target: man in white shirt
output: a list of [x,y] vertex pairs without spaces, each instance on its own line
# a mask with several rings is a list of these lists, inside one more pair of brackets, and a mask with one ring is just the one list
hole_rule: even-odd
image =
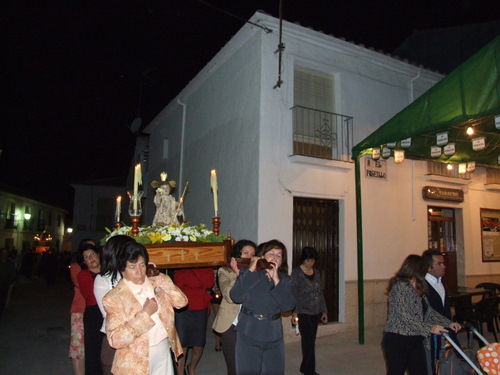
[[[449,299],[444,286],[442,278],[445,274],[446,267],[444,263],[444,256],[439,250],[433,249],[425,250],[422,255],[429,265],[429,267],[425,278],[428,285],[428,290],[427,297],[432,308],[452,321],[452,319]],[[441,337],[436,335],[431,335],[431,344],[430,363],[434,372],[434,361],[439,358],[439,353],[441,345]],[[458,341],[453,331],[450,331],[450,336],[456,340],[453,341]]]

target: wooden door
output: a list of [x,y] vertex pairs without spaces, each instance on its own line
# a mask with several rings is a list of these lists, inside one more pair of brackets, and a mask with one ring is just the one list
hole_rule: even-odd
[[436,249],[443,252],[446,269],[446,273],[443,279],[444,284],[446,288],[453,288],[457,286],[457,265],[456,242],[455,217],[454,209],[434,206],[428,206],[428,245],[429,249]]
[[339,281],[339,201],[296,197],[294,200],[293,235],[293,267],[300,266],[300,253],[303,247],[308,246],[314,247],[318,253],[318,258],[315,266],[320,272],[324,289],[324,293],[328,310],[329,321],[338,322]]

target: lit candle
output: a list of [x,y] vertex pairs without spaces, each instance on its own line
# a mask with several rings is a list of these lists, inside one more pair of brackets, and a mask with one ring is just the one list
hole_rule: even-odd
[[142,184],[141,179],[142,181],[141,168],[141,164],[139,163],[135,165],[134,178],[134,184],[133,188],[134,188],[133,194],[134,192],[133,199],[133,208],[135,212],[137,209],[138,190],[139,184]]
[[121,196],[118,196],[116,199],[116,206],[115,217],[115,221],[118,222],[120,221],[121,207]]
[[213,194],[214,205],[215,217],[218,217],[218,188],[216,170],[214,169],[212,170],[211,171],[211,186]]
[[186,194],[189,183],[189,181],[187,181],[184,188],[182,195],[179,202],[180,202],[179,206],[182,207],[184,202],[185,194]]

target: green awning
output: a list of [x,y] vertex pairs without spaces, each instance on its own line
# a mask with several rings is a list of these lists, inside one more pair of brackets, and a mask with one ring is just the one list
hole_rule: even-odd
[[[500,130],[495,127],[495,116],[500,115],[500,35],[400,112],[353,148],[353,159],[365,154],[371,154],[374,147],[382,147],[391,142],[397,142],[396,149],[402,149],[401,141],[411,137],[411,144],[405,151],[405,158],[411,159],[458,163],[475,161],[477,166],[499,167],[500,143]],[[448,143],[455,143],[455,153],[451,156],[442,155],[436,158],[431,157],[431,146],[436,146],[436,133],[448,132]],[[485,148],[474,152],[472,145],[472,139],[483,137],[485,141]],[[466,134],[467,127],[471,127],[475,130],[473,135]]]

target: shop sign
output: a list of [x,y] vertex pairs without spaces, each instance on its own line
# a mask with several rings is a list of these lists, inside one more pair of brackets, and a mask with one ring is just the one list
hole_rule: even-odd
[[436,144],[439,146],[443,146],[447,144],[448,142],[448,132],[442,132],[436,134]]
[[444,155],[447,156],[451,156],[455,154],[455,143],[450,143],[445,146],[444,147]]
[[411,137],[408,138],[401,141],[401,147],[404,148],[409,148],[411,145]]
[[438,200],[458,202],[464,202],[464,194],[462,190],[458,189],[445,188],[441,187],[428,186],[424,186],[422,190],[423,199],[428,200]]
[[431,157],[433,158],[437,158],[441,156],[442,149],[440,148],[442,147],[435,146],[431,146]]
[[387,180],[387,162],[384,160],[372,160],[370,157],[366,158],[365,169],[365,177],[370,178],[381,180]]
[[391,156],[391,149],[390,149],[387,147],[383,147],[382,152],[382,158],[387,159]]
[[485,147],[485,137],[479,137],[472,139],[472,147],[474,151],[479,151],[484,149]]

